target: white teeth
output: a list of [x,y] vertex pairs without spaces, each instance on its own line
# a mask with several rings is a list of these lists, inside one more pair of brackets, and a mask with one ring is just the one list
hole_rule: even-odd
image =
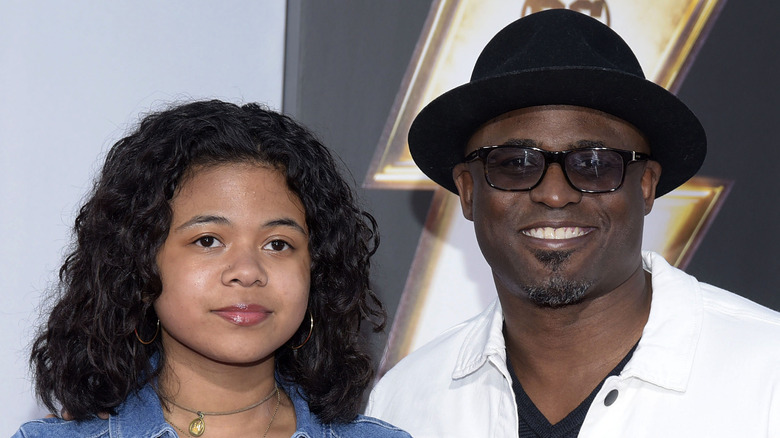
[[521,232],[527,236],[535,238],[557,240],[568,239],[578,237],[587,234],[587,232],[579,227],[565,227],[561,228],[543,227],[524,230]]

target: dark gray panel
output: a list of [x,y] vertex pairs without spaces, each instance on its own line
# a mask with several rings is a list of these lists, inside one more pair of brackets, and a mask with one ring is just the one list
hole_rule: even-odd
[[[288,1],[288,56],[285,80],[285,111],[313,129],[325,143],[339,155],[353,175],[358,188],[362,183],[428,12],[430,1],[324,1]],[[402,291],[432,197],[432,191],[360,190],[362,198],[379,223],[381,243],[372,268],[375,290],[387,307],[390,325]],[[384,347],[385,336],[380,336],[375,340],[377,353]],[[294,36],[293,27],[300,31]]]
[[780,87],[777,81],[780,69],[780,3],[733,0],[727,2],[677,94],[699,115],[708,134],[709,152],[700,175],[734,180],[735,184],[724,205],[686,270],[701,280],[733,291],[780,311],[780,293],[777,286],[780,281],[780,235],[777,231],[780,220],[780,210],[777,178],[780,173],[780,141],[775,130],[780,122]]

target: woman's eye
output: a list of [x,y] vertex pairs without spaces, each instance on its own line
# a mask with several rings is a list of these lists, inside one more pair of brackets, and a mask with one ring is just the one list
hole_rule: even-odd
[[283,251],[283,250],[291,248],[291,246],[286,242],[282,240],[275,240],[270,242],[264,247],[267,249],[274,251]]
[[219,242],[220,241],[213,236],[203,236],[199,238],[194,242],[194,243],[199,246],[207,248],[210,248],[216,246]]

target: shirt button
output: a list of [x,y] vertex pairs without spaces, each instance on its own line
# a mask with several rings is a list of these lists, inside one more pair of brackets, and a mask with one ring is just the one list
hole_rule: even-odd
[[618,398],[619,392],[617,389],[612,389],[606,396],[604,400],[605,407],[606,406],[611,406],[616,400]]

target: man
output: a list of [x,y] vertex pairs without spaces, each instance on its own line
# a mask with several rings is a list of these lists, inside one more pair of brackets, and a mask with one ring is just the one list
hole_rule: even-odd
[[412,125],[408,139],[415,162],[431,179],[459,196],[464,216],[473,222],[480,249],[492,269],[498,300],[480,315],[452,329],[404,359],[381,380],[370,397],[368,412],[406,429],[415,437],[757,437],[780,436],[780,314],[697,280],[672,267],[657,254],[640,252],[644,216],[651,211],[654,200],[682,184],[698,171],[706,153],[706,137],[699,121],[674,95],[646,80],[632,51],[619,36],[596,20],[568,10],[549,10],[520,19],[498,33],[480,55],[470,82],[441,95],[422,110]]

